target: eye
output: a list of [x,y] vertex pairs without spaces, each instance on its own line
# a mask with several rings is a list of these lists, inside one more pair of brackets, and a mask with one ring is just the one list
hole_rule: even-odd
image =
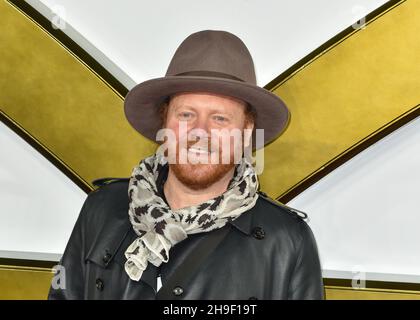
[[192,119],[194,115],[192,112],[189,112],[186,111],[178,113],[178,119],[186,121]]
[[213,118],[216,122],[220,123],[224,123],[228,121],[229,120],[225,117],[219,115],[215,115]]

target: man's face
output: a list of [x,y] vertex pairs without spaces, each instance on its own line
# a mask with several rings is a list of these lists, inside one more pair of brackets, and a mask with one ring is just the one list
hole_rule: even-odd
[[[248,121],[245,114],[246,105],[243,101],[226,96],[203,92],[198,93],[189,92],[187,93],[179,93],[172,97],[167,111],[165,128],[171,130],[174,134],[176,141],[169,141],[168,145],[173,144],[176,150],[176,163],[170,163],[170,168],[178,179],[185,185],[193,189],[205,189],[223,177],[231,170],[242,156],[244,137],[244,129],[252,130],[253,126],[252,122]],[[245,137],[247,143],[250,137]]]

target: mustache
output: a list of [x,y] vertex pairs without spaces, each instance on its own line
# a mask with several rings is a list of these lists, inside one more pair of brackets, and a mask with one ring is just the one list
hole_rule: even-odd
[[192,147],[199,149],[207,150],[212,152],[217,150],[213,147],[212,146],[211,140],[207,139],[202,139],[198,141],[187,141],[186,144],[185,143],[187,149],[190,149]]

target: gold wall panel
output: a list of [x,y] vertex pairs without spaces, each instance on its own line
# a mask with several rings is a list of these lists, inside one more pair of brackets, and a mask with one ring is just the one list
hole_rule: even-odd
[[27,300],[31,299],[39,300],[43,300],[47,299],[49,289],[52,277],[54,275],[50,268],[41,268],[0,265],[0,300],[13,300],[17,299],[22,300]]
[[138,134],[127,122],[123,110],[123,100],[119,95],[85,65],[36,24],[5,1],[0,1],[0,109],[53,153],[73,171],[89,184],[93,179],[106,176],[126,177],[130,175],[132,167],[136,165],[140,159],[153,152],[153,144]]
[[356,289],[341,287],[329,287],[325,286],[325,292],[326,300],[420,300],[420,292],[416,291],[400,290],[374,289]]
[[325,51],[275,87],[272,91],[282,97],[291,110],[291,120],[288,128],[282,136],[266,148],[265,170],[260,180],[267,193],[274,197],[279,197],[292,187],[323,166],[328,162],[372,133],[420,103],[420,66],[419,62],[420,40],[418,33],[420,26],[420,1],[408,0],[402,2],[367,25],[365,29],[356,30],[345,39]]

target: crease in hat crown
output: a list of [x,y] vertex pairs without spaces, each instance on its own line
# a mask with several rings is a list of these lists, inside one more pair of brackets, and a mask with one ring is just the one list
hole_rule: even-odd
[[189,35],[178,47],[167,69],[166,76],[189,75],[196,75],[198,76],[207,74],[209,76],[230,78],[256,85],[256,77],[254,65],[252,57],[248,49],[241,39],[235,35],[226,31],[212,30],[204,30]]

